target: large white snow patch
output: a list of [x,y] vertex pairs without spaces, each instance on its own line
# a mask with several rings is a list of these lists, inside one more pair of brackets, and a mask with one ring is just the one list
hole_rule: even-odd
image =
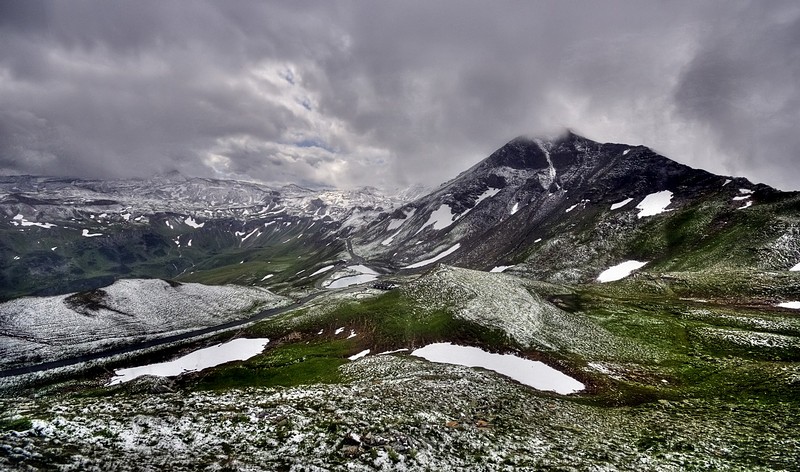
[[503,272],[509,268],[513,267],[513,265],[506,265],[508,266],[500,265],[502,266],[497,266],[491,269],[489,272],[494,273],[499,273]]
[[454,222],[455,218],[450,207],[446,204],[442,204],[436,210],[432,212],[428,219],[417,232],[418,233],[428,226],[433,225],[433,230],[439,230],[444,229],[451,225]]
[[800,263],[798,263],[798,264],[789,269],[791,271],[800,271]]
[[654,193],[653,193],[646,196],[636,207],[640,211],[637,218],[656,215],[667,211],[666,207],[670,205],[673,194],[671,191],[666,190]]
[[198,350],[177,359],[171,361],[124,369],[118,369],[108,385],[113,385],[123,383],[144,375],[151,375],[163,377],[176,376],[188,372],[193,372],[237,360],[246,360],[262,352],[270,340],[266,338],[259,338],[253,339],[239,338],[222,344]]
[[597,281],[604,283],[622,279],[630,275],[634,271],[642,267],[648,263],[633,260],[629,260],[611,267],[603,272],[598,276]]
[[777,304],[776,306],[784,308],[795,309],[800,309],[800,301],[793,301],[789,302],[785,302]]
[[539,361],[533,361],[512,355],[490,353],[476,347],[454,345],[450,343],[435,343],[413,351],[412,355],[420,357],[432,362],[484,368],[498,373],[539,390],[553,391],[560,394],[568,394],[583,390],[585,386],[580,382],[557,370]]

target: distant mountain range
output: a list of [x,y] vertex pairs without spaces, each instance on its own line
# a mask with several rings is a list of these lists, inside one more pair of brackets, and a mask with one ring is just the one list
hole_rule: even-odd
[[329,263],[368,260],[385,273],[425,270],[437,262],[484,270],[506,270],[544,280],[575,283],[594,281],[602,270],[627,259],[646,262],[643,272],[750,269],[783,271],[800,264],[800,193],[781,191],[740,178],[720,176],[679,164],[643,146],[598,143],[569,132],[554,139],[516,138],[473,167],[429,193],[419,187],[387,194],[373,188],[315,191],[292,185],[274,188],[253,183],[167,175],[148,180],[87,180],[25,176],[0,176],[0,300],[27,295],[50,295],[100,287],[120,278],[144,277],[267,286],[277,291],[301,289],[317,280],[306,275]]

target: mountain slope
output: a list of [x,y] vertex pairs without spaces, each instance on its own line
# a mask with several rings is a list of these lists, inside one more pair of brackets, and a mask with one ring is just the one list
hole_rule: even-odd
[[625,259],[642,259],[663,270],[696,270],[717,267],[749,267],[783,271],[800,262],[800,241],[795,237],[800,229],[800,197],[739,178],[728,178],[679,164],[642,146],[597,143],[569,132],[553,140],[517,138],[431,194],[410,203],[355,237],[357,249],[374,258],[393,262],[400,269],[459,245],[454,251],[441,260],[464,267],[489,269],[497,265],[515,265],[514,271],[549,280],[573,282],[592,281],[601,270]]

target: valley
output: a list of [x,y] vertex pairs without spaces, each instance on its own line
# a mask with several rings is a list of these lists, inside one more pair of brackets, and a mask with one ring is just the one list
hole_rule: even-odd
[[[683,166],[643,146],[594,142],[569,132],[551,139],[519,137],[436,189],[384,195],[373,188],[338,192],[164,175],[151,181],[88,181],[39,177],[3,177],[0,183],[0,335],[2,354],[0,393],[0,467],[21,469],[216,470],[796,470],[800,444],[800,242],[800,194]],[[424,360],[426,350],[442,349],[443,342],[540,363],[573,382],[570,391],[536,388],[489,369]],[[143,376],[115,383],[121,370],[173,360],[239,339],[262,339],[263,349],[254,355],[173,377]],[[30,373],[23,370],[76,357],[86,362]]]

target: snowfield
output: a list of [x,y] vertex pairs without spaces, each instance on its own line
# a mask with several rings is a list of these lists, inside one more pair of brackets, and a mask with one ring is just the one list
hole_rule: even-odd
[[633,260],[629,260],[611,267],[602,272],[597,278],[597,281],[603,283],[620,280],[629,276],[634,271],[639,269],[647,264],[649,262],[642,262]]
[[539,361],[533,361],[509,354],[500,354],[490,353],[476,347],[454,345],[450,343],[434,343],[415,350],[410,354],[433,362],[483,368],[493,371],[536,389],[540,390],[553,391],[560,394],[568,394],[580,391],[586,388],[583,384],[563,373]]
[[210,286],[194,283],[174,284],[158,279],[124,279],[104,288],[89,292],[48,297],[25,297],[0,304],[0,325],[3,329],[0,339],[0,367],[43,362],[82,354],[114,346],[129,344],[248,317],[258,310],[290,305],[291,300],[259,287],[223,286]]
[[114,385],[126,382],[145,375],[168,377],[180,375],[184,373],[198,371],[232,361],[248,359],[262,352],[270,340],[266,338],[249,339],[245,338],[238,338],[228,342],[197,350],[172,361],[165,362],[130,368],[118,369],[108,385]]

